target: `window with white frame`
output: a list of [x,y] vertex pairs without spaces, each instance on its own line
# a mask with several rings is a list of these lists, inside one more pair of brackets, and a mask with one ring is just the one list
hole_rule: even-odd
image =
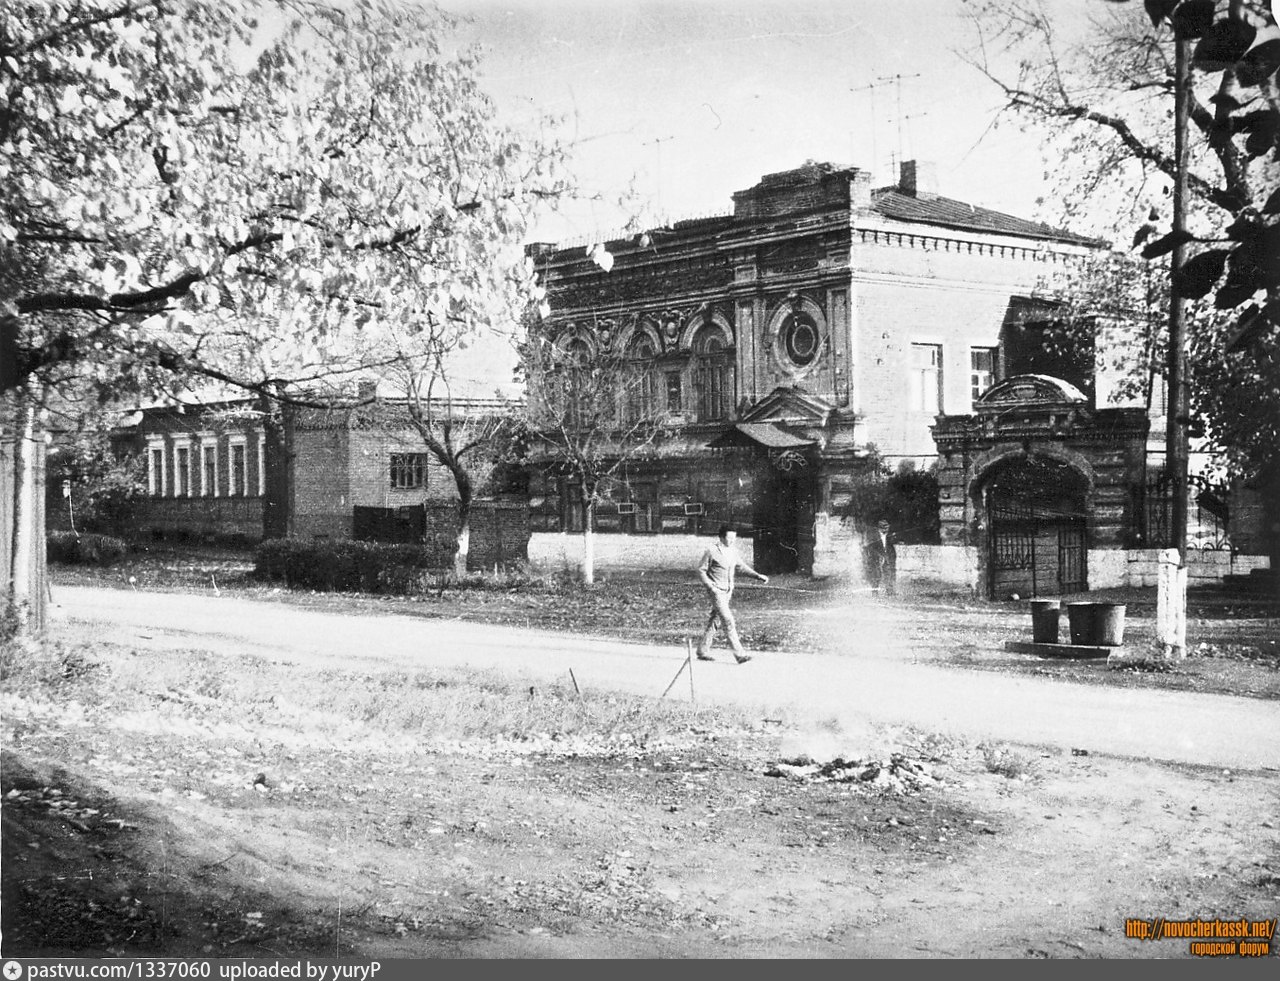
[[148,445],[148,475],[149,493],[153,496],[164,496],[167,488],[165,468],[165,451],[163,442],[155,442]]
[[219,495],[217,479],[217,443],[209,438],[202,442],[201,449],[201,464],[200,468],[201,478],[201,492],[204,497],[215,497]]
[[941,413],[943,376],[942,365],[942,345],[912,343],[910,347],[909,388],[910,407],[912,411],[936,415]]
[[233,496],[248,497],[247,476],[247,466],[246,443],[242,440],[233,442],[230,447],[230,464],[229,471],[230,481],[229,494]]
[[971,373],[971,402],[975,404],[983,393],[987,391],[997,380],[997,349],[993,347],[972,347],[970,351]]
[[266,461],[265,450],[265,433],[259,433],[257,439],[257,454],[258,496],[263,497],[266,495],[266,482],[265,465]]
[[191,497],[191,452],[189,446],[178,446],[175,452],[175,468],[174,497]]

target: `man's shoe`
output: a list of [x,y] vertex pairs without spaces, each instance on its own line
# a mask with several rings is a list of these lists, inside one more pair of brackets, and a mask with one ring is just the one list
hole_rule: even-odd
[[735,658],[738,664],[743,664],[751,660],[752,660],[752,655],[746,654],[736,654]]
[[717,659],[712,655],[708,653],[698,652],[696,655],[696,659],[704,661],[716,661]]

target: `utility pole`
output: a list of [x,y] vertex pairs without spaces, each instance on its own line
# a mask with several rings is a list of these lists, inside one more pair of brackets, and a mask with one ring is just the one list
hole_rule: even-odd
[[[1167,364],[1168,393],[1166,447],[1166,473],[1171,484],[1172,500],[1170,522],[1173,544],[1162,555],[1158,593],[1157,626],[1158,640],[1163,657],[1178,658],[1185,656],[1186,612],[1186,550],[1189,442],[1188,438],[1189,402],[1186,378],[1186,299],[1178,295],[1172,284],[1187,258],[1186,221],[1189,109],[1191,92],[1190,41],[1175,37],[1175,176],[1173,194],[1173,234],[1179,243],[1172,251]],[[1176,566],[1172,563],[1176,549]]]

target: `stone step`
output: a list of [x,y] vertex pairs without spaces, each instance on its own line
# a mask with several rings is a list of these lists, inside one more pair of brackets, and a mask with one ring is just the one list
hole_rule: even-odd
[[1052,657],[1078,659],[1106,658],[1120,648],[1104,646],[1012,641],[1005,641],[1005,649],[1012,652],[1032,654],[1044,657]]

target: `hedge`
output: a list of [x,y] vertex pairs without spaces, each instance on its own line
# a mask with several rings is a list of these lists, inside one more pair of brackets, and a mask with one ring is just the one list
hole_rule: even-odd
[[320,591],[344,591],[412,595],[426,590],[431,583],[430,573],[440,569],[438,549],[409,545],[343,540],[306,542],[292,539],[268,539],[255,548],[255,576],[261,580],[283,582],[290,587],[308,588]]
[[95,564],[107,567],[127,554],[129,547],[123,540],[106,535],[89,533],[79,534],[69,531],[48,531],[46,555],[50,562],[70,564]]

